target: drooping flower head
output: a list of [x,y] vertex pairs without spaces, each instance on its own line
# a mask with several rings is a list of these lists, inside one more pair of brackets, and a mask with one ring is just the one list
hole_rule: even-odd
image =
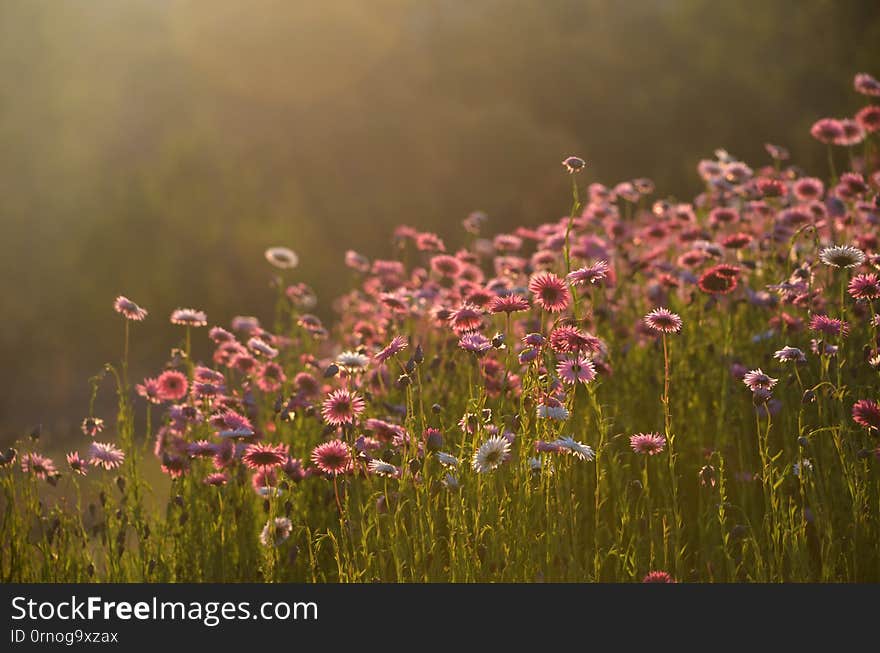
[[133,321],[142,321],[148,315],[147,311],[131,300],[121,295],[114,300],[114,310],[122,315],[127,319]]
[[567,284],[560,278],[551,272],[544,271],[534,274],[528,284],[529,291],[533,293],[536,303],[544,310],[553,313],[561,312],[567,308],[571,300],[570,293]]
[[342,440],[336,439],[319,445],[312,451],[311,459],[321,472],[333,476],[345,473],[351,469],[352,463],[351,453],[349,447]]
[[681,317],[665,308],[661,307],[653,310],[646,315],[643,319],[646,325],[652,330],[658,333],[676,333],[680,331],[682,327],[682,321]]
[[392,478],[396,478],[400,475],[401,471],[399,468],[392,464],[379,459],[371,459],[367,466],[370,473],[380,476]]
[[657,433],[638,433],[630,437],[630,445],[634,452],[653,456],[662,452],[666,444],[666,440],[664,436]]

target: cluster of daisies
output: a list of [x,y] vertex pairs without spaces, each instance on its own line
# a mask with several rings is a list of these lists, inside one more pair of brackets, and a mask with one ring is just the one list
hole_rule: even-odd
[[[527,447],[532,471],[553,473],[552,457],[590,463],[598,455],[591,446],[568,435],[576,397],[593,391],[598,379],[613,376],[611,350],[599,332],[614,333],[642,346],[674,338],[687,326],[672,308],[700,301],[711,307],[738,300],[765,316],[769,333],[795,338],[807,331],[801,348],[789,344],[774,353],[778,364],[800,366],[811,356],[834,357],[854,320],[867,321],[874,336],[868,345],[870,364],[880,368],[874,301],[880,297],[880,261],[877,147],[872,160],[852,154],[852,168],[827,184],[786,163],[790,155],[782,146],[766,144],[770,162],[756,170],[722,149],[696,167],[706,190],[689,203],[651,198],[655,185],[644,177],[609,186],[590,182],[575,215],[486,237],[487,214],[475,211],[463,220],[469,246],[450,250],[439,235],[400,225],[392,235],[400,257],[372,260],[357,251],[346,251],[343,262],[359,279],[357,287],[335,302],[340,318],[332,331],[313,313],[315,294],[306,284],[282,282],[300,260],[292,250],[275,246],[264,253],[276,270],[288,313],[269,330],[256,316],[237,316],[227,326],[211,325],[205,312],[191,308],[174,309],[169,322],[186,328],[186,349],[175,349],[162,371],[134,386],[143,401],[163,408],[163,417],[152,435],[161,470],[175,480],[191,474],[218,488],[240,477],[232,471],[243,466],[256,494],[272,497],[309,478],[374,477],[418,483],[425,481],[428,460],[437,462],[446,488],[458,489],[469,474],[490,474],[503,468],[517,447]],[[823,119],[813,126],[812,135],[830,147],[859,145],[880,129],[880,107],[869,103],[850,119]],[[736,362],[732,371],[750,389],[757,410],[769,414],[781,407],[772,396],[778,379]],[[85,474],[90,467],[120,467],[125,454],[112,444],[93,441],[84,455],[73,452],[66,457],[73,473]],[[471,392],[456,428],[446,424],[443,404],[424,405],[423,387],[443,398],[466,383]],[[635,455],[658,456],[667,448],[668,431],[631,434],[628,442]],[[880,404],[867,397],[852,405],[852,420],[873,434],[880,432]],[[42,478],[57,478],[55,463],[35,452],[21,456],[21,469]],[[281,516],[268,522],[259,539],[268,546],[285,541],[293,525]],[[117,297],[113,308],[126,320],[140,323],[149,313],[127,297]],[[191,330],[202,330],[213,347],[209,360],[195,360],[189,348]],[[524,406],[551,438],[541,439],[521,432],[516,407]],[[792,261],[790,275],[768,284],[765,274],[778,259]],[[860,73],[854,87],[865,96],[880,96],[880,82]],[[93,439],[104,429],[102,419],[91,415],[83,423],[83,432]],[[587,162],[570,156],[562,162],[575,183]],[[309,442],[293,442],[285,425],[298,419]],[[715,485],[711,468],[702,469],[700,482]],[[846,305],[836,301],[837,281],[846,289]],[[6,451],[0,461],[8,466],[16,452]],[[618,291],[618,285],[631,279],[633,288]]]

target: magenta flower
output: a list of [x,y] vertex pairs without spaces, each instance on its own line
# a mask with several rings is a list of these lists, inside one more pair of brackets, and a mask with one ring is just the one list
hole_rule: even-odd
[[675,583],[675,581],[670,574],[664,571],[651,571],[642,580],[643,583]]
[[658,333],[676,333],[680,331],[682,327],[682,321],[681,317],[665,308],[655,308],[643,318],[646,325],[652,330]]
[[408,341],[406,337],[398,335],[393,338],[389,344],[374,356],[375,360],[381,364],[393,357],[405,349],[408,345]]
[[833,144],[838,139],[843,136],[843,128],[838,120],[829,118],[825,118],[816,122],[811,128],[810,133],[817,140],[826,144]]
[[574,384],[578,382],[586,384],[592,381],[596,375],[596,371],[592,361],[587,358],[581,357],[565,359],[559,362],[556,369],[559,376],[564,383],[570,384]]
[[604,260],[601,260],[592,265],[580,268],[571,272],[567,275],[567,280],[573,284],[595,284],[605,279],[610,269],[608,262]]
[[42,480],[46,480],[56,477],[58,473],[53,461],[49,458],[34,452],[28,452],[21,456],[20,463],[22,472],[29,473],[34,475]]
[[88,472],[88,465],[87,461],[81,458],[78,452],[69,452],[66,456],[67,463],[73,472],[84,477]]
[[526,298],[512,292],[511,294],[496,296],[491,299],[488,305],[488,310],[492,313],[510,313],[526,311],[530,308],[529,302]]
[[345,473],[351,469],[352,465],[351,453],[349,448],[342,440],[336,439],[319,445],[312,451],[311,458],[312,462],[324,473],[333,476]]
[[345,424],[353,424],[358,416],[365,410],[365,403],[363,398],[345,388],[340,388],[333,392],[323,401],[321,413],[326,422],[334,426],[339,426]]
[[875,273],[869,273],[867,274],[858,274],[851,279],[848,288],[849,293],[854,299],[871,300],[880,298],[880,281]]
[[491,341],[481,334],[479,333],[467,333],[460,338],[458,346],[466,351],[479,355],[483,354],[492,347]]
[[251,469],[257,469],[271,467],[276,467],[282,465],[288,457],[288,446],[283,444],[274,445],[259,443],[249,445],[245,450],[242,456],[242,462]]
[[529,291],[533,293],[536,302],[542,309],[551,313],[557,313],[563,311],[569,306],[571,299],[568,287],[564,281],[553,273],[544,271],[534,274],[528,284]]
[[857,73],[854,78],[854,89],[861,94],[871,96],[880,96],[880,82],[868,73]]
[[880,430],[880,405],[877,401],[871,400],[859,400],[852,406],[852,418],[856,423],[870,431],[875,431]]
[[748,371],[743,378],[743,383],[753,392],[759,389],[769,391],[777,384],[778,380],[769,376],[759,368]]
[[849,327],[848,323],[839,319],[830,317],[822,314],[815,314],[810,318],[809,327],[811,330],[820,332],[828,336],[838,336],[845,337],[848,335]]
[[82,432],[86,435],[94,438],[99,433],[103,431],[104,426],[104,422],[102,419],[95,417],[87,417],[82,421],[81,428]]
[[186,394],[188,387],[188,381],[186,376],[181,372],[174,370],[166,370],[157,378],[157,395],[160,400],[165,401],[177,401],[183,398]]
[[634,452],[653,456],[662,452],[666,443],[665,437],[657,433],[641,433],[630,436],[630,445]]

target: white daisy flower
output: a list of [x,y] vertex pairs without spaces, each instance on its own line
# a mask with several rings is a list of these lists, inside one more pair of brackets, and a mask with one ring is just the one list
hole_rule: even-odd
[[581,460],[592,461],[595,459],[595,452],[591,447],[566,436],[555,440],[553,444],[557,446],[562,450],[573,455]]
[[472,463],[473,469],[479,473],[485,473],[493,471],[501,466],[508,459],[510,452],[510,442],[505,438],[501,436],[494,436],[485,441],[473,456]]
[[459,460],[454,456],[450,454],[443,452],[436,452],[434,455],[440,464],[448,468],[453,469],[457,468],[459,464]]
[[368,464],[368,470],[372,473],[382,476],[389,477],[396,477],[399,475],[399,471],[397,467],[379,459],[371,459]]
[[848,245],[825,247],[820,252],[819,256],[821,261],[829,266],[840,268],[853,268],[862,264],[865,259],[865,254],[858,248]]
[[369,357],[358,352],[352,351],[344,351],[337,356],[335,362],[339,367],[350,372],[360,372],[367,368],[369,361]]

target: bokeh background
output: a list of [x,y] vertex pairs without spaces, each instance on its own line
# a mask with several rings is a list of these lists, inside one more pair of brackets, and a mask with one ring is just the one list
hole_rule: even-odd
[[72,433],[88,409],[88,378],[121,350],[121,325],[110,304],[122,292],[152,311],[149,320],[135,329],[133,375],[155,374],[176,337],[166,318],[177,305],[206,309],[212,323],[226,323],[234,314],[270,315],[273,297],[263,250],[279,243],[301,254],[297,277],[315,288],[321,300],[317,312],[329,319],[331,300],[352,281],[340,261],[349,247],[371,256],[388,254],[392,227],[403,222],[438,233],[453,247],[461,238],[460,221],[470,210],[486,210],[493,232],[563,216],[569,204],[568,180],[558,162],[571,153],[591,162],[587,178],[611,183],[644,175],[655,179],[659,194],[687,198],[697,191],[695,163],[721,145],[751,161],[764,161],[763,142],[785,144],[802,167],[824,173],[824,150],[808,138],[808,127],[819,116],[849,114],[859,101],[850,88],[854,72],[880,73],[880,4],[875,0],[736,0],[333,0],[0,0],[0,358],[0,439],[11,440],[40,422],[56,441]]

